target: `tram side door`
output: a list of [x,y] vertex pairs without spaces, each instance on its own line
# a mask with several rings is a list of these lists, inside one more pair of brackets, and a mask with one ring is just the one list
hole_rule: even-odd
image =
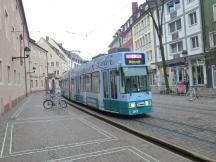
[[104,100],[103,98],[104,105],[104,109],[106,110],[110,110],[110,97],[109,84],[110,80],[109,82],[109,71],[103,71],[102,76],[103,74],[103,96]]

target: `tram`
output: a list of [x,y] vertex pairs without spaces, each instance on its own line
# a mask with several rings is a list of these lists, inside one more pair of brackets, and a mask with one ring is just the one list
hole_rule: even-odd
[[134,115],[143,114],[152,112],[152,94],[150,89],[149,80],[149,76],[148,72],[149,64],[147,56],[145,53],[127,52],[117,52],[119,53],[106,54],[95,57],[90,61],[76,68],[64,73],[61,83],[62,89],[62,95],[70,100],[78,102],[93,108],[105,111],[129,116]]

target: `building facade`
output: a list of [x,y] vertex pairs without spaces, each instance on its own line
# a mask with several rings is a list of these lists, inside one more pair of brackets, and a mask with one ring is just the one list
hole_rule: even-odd
[[67,55],[56,47],[59,46],[54,44],[56,44],[54,40],[52,38],[48,37],[45,38],[47,39],[42,38],[39,40],[37,44],[47,51],[48,63],[48,74],[54,74],[58,77],[60,77],[64,72],[68,70],[68,63]]
[[156,80],[155,81],[156,70],[155,61],[155,57],[154,30],[152,20],[150,16],[148,14],[145,9],[146,4],[144,2],[144,4],[140,6],[138,12],[135,14],[136,18],[132,28],[133,38],[133,51],[140,52],[145,52],[148,56],[150,68],[149,73],[150,71],[150,84],[153,85],[154,85]]
[[27,75],[27,68],[28,66],[26,57],[28,56],[29,48],[29,34],[27,25],[24,11],[23,4],[21,0],[1,0],[0,3],[0,63],[0,113],[5,112],[14,106],[23,98],[30,92],[29,83],[29,78]]
[[[191,86],[195,85],[198,86],[205,86],[207,83],[206,67],[204,54],[203,41],[202,25],[200,4],[200,0],[169,0],[164,7],[163,35],[163,44],[164,46],[166,63],[168,67],[166,72],[169,78],[170,85],[174,85],[179,82],[188,80]],[[163,85],[164,81],[162,65],[158,39],[154,39],[156,40],[156,48],[157,70],[157,85]]]
[[216,0],[201,0],[202,21],[203,27],[203,40],[204,44],[205,60],[206,65],[207,81],[207,87],[212,88],[216,88]]
[[44,90],[47,89],[48,79],[47,81],[48,71],[48,64],[47,51],[38,45],[36,43],[34,40],[30,39],[30,42],[31,54],[28,60],[29,62],[29,68],[27,74],[28,76],[29,74],[30,82],[30,90],[31,92]]

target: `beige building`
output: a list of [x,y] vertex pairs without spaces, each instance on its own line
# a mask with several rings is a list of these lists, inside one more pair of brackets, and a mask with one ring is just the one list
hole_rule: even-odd
[[156,80],[155,75],[156,75],[155,56],[154,29],[152,20],[150,16],[144,11],[143,13],[143,9],[144,9],[146,4],[144,3],[135,15],[136,15],[136,21],[133,25],[132,29],[133,33],[133,45],[134,49],[133,50],[137,52],[145,52],[148,56],[150,68],[150,74],[151,72],[150,78],[151,84],[154,85]]
[[29,47],[29,34],[25,16],[23,5],[21,0],[1,0],[0,3],[0,113],[5,112],[15,105],[23,98],[29,93],[29,86],[28,77],[26,74],[27,66],[26,61],[27,61],[25,57],[27,56],[29,50],[28,45]]
[[48,59],[48,74],[54,74],[58,77],[60,77],[62,73],[63,73],[68,70],[68,58],[66,54],[60,49],[58,48],[57,44],[52,38],[48,37],[45,38],[47,39],[41,38],[37,44],[43,48],[47,51],[49,52],[47,53]]
[[29,68],[27,74],[28,76],[29,74],[30,82],[30,90],[31,92],[45,90],[47,86],[48,82],[47,84],[48,65],[47,51],[38,45],[36,43],[34,40],[30,39],[30,42],[31,54],[28,61],[29,61]]
[[70,62],[67,54],[59,47],[58,43],[51,38],[47,36],[46,39],[42,38],[38,41],[38,45],[45,49],[47,51],[48,65],[48,74],[49,82],[48,86],[49,90],[51,90],[55,89],[56,92],[60,92],[60,86],[59,81],[63,73],[68,70],[70,66],[69,65]]

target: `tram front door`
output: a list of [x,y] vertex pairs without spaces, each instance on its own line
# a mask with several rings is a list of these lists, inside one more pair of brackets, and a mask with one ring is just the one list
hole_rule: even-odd
[[117,98],[117,83],[116,74],[116,70],[111,70],[113,71],[104,71],[103,74],[103,82],[104,98],[104,109],[110,111],[116,111],[116,102],[115,102]]

